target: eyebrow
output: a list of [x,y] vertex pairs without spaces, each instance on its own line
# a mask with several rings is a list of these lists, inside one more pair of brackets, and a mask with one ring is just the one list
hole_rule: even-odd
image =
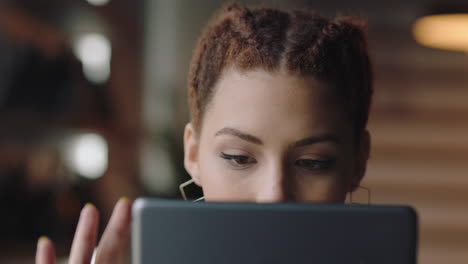
[[256,137],[249,134],[243,132],[237,129],[228,127],[225,127],[215,133],[215,136],[226,135],[231,135],[239,138],[245,141],[247,141],[251,143],[259,145],[263,145],[263,142],[259,139]]
[[296,148],[323,142],[333,142],[339,144],[343,143],[342,142],[336,135],[332,134],[325,134],[323,135],[317,136],[313,136],[303,139],[300,140],[292,144],[291,148]]
[[[343,142],[335,135],[331,134],[325,134],[318,136],[313,136],[305,138],[293,143],[290,147],[292,148],[296,148],[328,141],[334,142],[339,144]],[[234,128],[229,127],[225,127],[215,133],[215,136],[226,135],[231,135],[239,138],[245,141],[255,144],[259,145],[263,145],[263,142],[258,138],[252,135],[246,133]]]

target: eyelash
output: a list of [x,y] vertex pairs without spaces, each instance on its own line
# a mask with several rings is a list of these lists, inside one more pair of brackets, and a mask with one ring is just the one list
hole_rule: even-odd
[[[220,157],[226,160],[232,165],[239,168],[245,168],[252,164],[256,163],[256,160],[247,156],[241,155],[232,155],[224,153],[221,153]],[[244,163],[244,162],[248,162],[249,163]]]
[[[300,160],[295,161],[295,165],[297,165],[302,168],[312,171],[325,170],[332,168],[334,166],[335,162],[333,159],[325,160],[300,159]],[[247,156],[241,155],[232,155],[224,153],[221,153],[220,157],[228,161],[232,165],[238,168],[246,168],[251,165],[256,163],[256,160]]]
[[314,171],[321,170],[325,170],[329,169],[333,167],[335,162],[332,159],[328,160],[314,160],[306,159],[296,160],[295,164],[307,170]]

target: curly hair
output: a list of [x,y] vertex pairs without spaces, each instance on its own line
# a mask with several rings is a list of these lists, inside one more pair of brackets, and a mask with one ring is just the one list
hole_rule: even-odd
[[303,76],[311,76],[333,86],[337,95],[343,98],[345,111],[350,113],[357,139],[366,128],[373,91],[371,64],[367,49],[366,22],[358,18],[346,16],[327,18],[309,10],[286,11],[269,8],[259,8],[251,9],[235,4],[230,4],[222,9],[205,29],[198,41],[193,54],[188,77],[188,97],[192,123],[199,132],[204,113],[214,94],[214,87],[225,68],[232,67],[241,70],[263,69],[269,72],[282,71]]

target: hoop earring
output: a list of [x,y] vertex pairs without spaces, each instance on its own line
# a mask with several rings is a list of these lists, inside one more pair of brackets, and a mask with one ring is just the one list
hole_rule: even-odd
[[[184,188],[185,188],[190,185],[195,183],[193,179],[191,179],[179,185],[179,189],[182,196],[184,200],[187,200],[187,197]],[[193,202],[203,201],[204,200],[204,196],[201,197],[197,199],[192,201]]]
[[[366,191],[367,201],[367,205],[370,205],[371,203],[371,192],[370,188],[369,188],[362,186],[358,186],[358,189],[364,189],[362,190]],[[353,201],[353,191],[350,191],[349,194],[350,204],[359,204],[354,202]]]

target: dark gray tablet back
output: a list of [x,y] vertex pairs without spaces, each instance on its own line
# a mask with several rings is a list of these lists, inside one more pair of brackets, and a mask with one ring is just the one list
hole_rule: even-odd
[[315,264],[319,263],[340,264],[416,264],[417,224],[416,214],[411,208],[402,206],[379,206],[320,204],[300,204],[210,203],[206,202],[196,203],[172,200],[148,199],[138,199],[133,206],[132,237],[132,264],[286,264]]

